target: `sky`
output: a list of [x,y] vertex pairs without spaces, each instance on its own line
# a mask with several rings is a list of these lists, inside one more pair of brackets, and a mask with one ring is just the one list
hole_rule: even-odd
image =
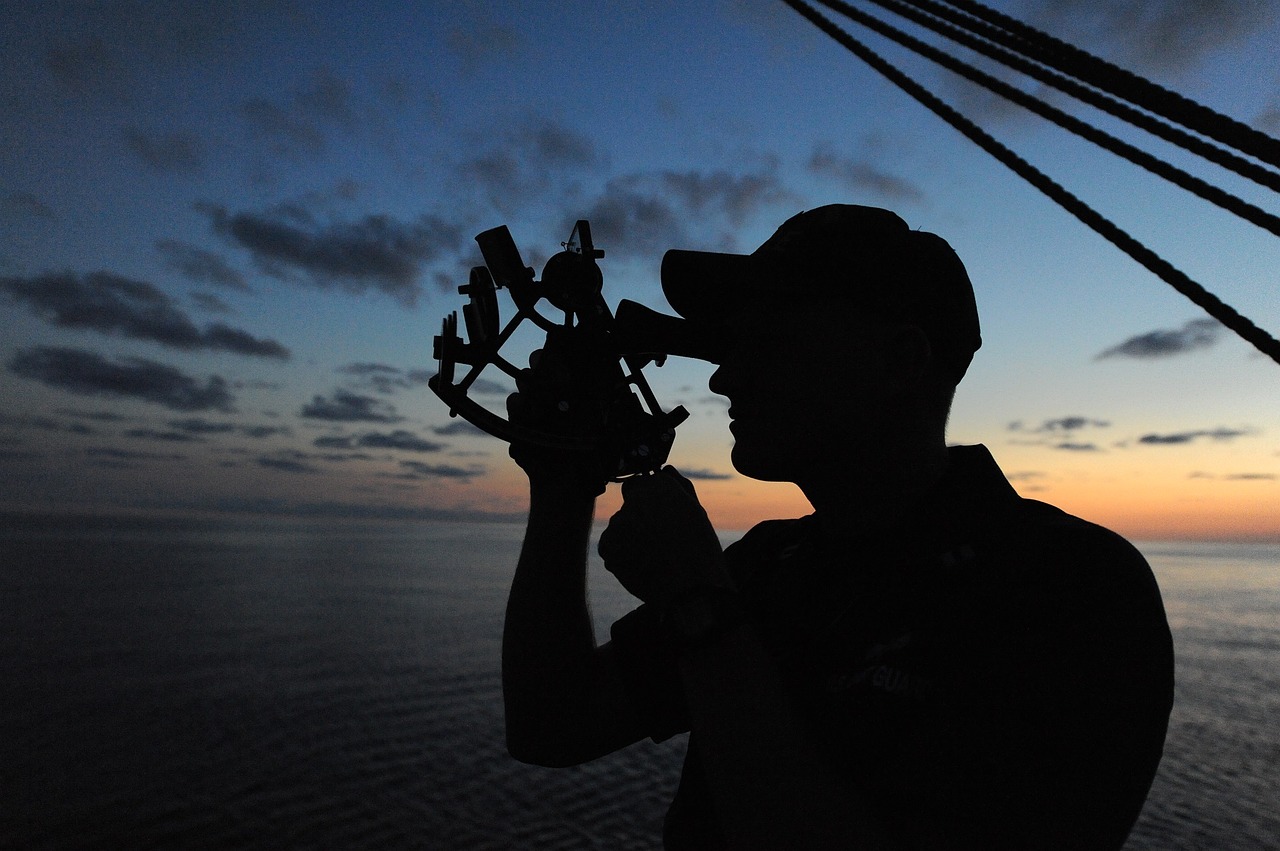
[[[1280,540],[1280,369],[778,2],[223,2],[5,2],[0,68],[0,511],[394,518],[410,520],[515,520],[527,509],[526,484],[501,443],[453,417],[425,385],[436,369],[431,342],[479,257],[473,235],[504,223],[537,271],[581,218],[591,221],[610,305],[625,297],[667,311],[657,275],[666,248],[751,251],[796,211],[834,202],[890,207],[916,228],[944,235],[969,267],[982,317],[984,343],[955,399],[948,442],[986,444],[1018,490],[1139,539]],[[1270,332],[1280,334],[1280,245],[1274,237],[845,22],[845,26],[999,139]],[[994,6],[1272,135],[1280,134],[1280,8],[1262,0],[1003,0]],[[793,485],[752,482],[732,470],[725,400],[706,390],[711,366],[675,358],[647,373],[662,404],[689,408],[669,460],[694,478],[714,523],[726,530],[810,510]],[[1006,78],[1270,210],[1278,209],[1269,193],[1008,73]],[[487,373],[474,398],[501,413],[510,381]],[[619,504],[614,486],[597,508],[604,517]]]

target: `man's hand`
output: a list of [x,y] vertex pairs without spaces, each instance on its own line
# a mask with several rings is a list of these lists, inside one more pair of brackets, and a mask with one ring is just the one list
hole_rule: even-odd
[[[517,392],[507,398],[508,419],[511,423],[531,430],[568,437],[589,438],[595,425],[590,407],[580,387],[575,386],[574,378],[563,356],[549,336],[547,348],[533,352],[530,357],[530,367],[517,383]],[[583,492],[593,497],[602,493],[612,474],[608,461],[600,453],[587,450],[556,449],[514,440],[509,449],[510,455],[529,477],[532,484]]]
[[669,465],[655,475],[633,477],[622,483],[623,506],[612,518],[600,538],[598,551],[606,566],[629,592],[643,601],[663,605],[686,591],[699,586],[732,587],[724,570],[720,543],[690,481]]

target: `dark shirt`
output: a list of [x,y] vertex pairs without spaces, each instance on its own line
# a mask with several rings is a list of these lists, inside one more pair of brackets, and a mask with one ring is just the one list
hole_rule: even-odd
[[[910,515],[871,534],[844,538],[814,517],[761,523],[726,551],[726,560],[754,629],[774,657],[815,748],[861,788],[879,816],[909,845],[991,849],[1119,849],[1138,815],[1159,762],[1172,701],[1173,665],[1171,640],[1157,585],[1142,555],[1118,535],[1039,502],[1019,498],[983,446],[952,447],[948,473]],[[614,625],[613,640],[636,698],[646,707],[658,741],[688,728],[676,667],[653,640],[653,615],[642,607]],[[693,730],[680,787],[668,815],[665,839],[668,849],[721,847],[723,843],[697,753],[697,730]]]

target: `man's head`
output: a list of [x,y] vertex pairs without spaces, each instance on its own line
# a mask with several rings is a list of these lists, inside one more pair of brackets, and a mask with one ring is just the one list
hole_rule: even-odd
[[920,450],[940,449],[951,396],[981,341],[971,281],[955,252],[939,236],[910,230],[903,220],[887,210],[850,205],[832,205],[795,215],[750,256],[671,250],[663,260],[662,280],[669,302],[709,343],[719,366],[711,389],[730,398],[735,438],[734,462],[741,472],[756,478],[798,482],[838,466],[835,458],[874,452],[901,460]]
[[741,312],[779,303],[819,303],[829,310],[918,327],[929,341],[931,366],[954,385],[959,382],[981,342],[978,315],[972,287],[962,262],[946,241],[934,234],[911,230],[899,216],[887,210],[864,206],[834,204],[806,211],[790,218],[750,256],[681,250],[667,251],[661,273],[663,289],[675,312],[700,325],[713,325]]

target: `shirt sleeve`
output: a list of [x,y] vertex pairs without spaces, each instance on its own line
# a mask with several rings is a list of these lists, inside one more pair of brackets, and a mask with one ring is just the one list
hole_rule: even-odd
[[628,696],[641,713],[647,734],[657,743],[689,730],[688,713],[677,662],[663,641],[658,626],[657,610],[645,603],[617,621],[611,626],[611,643]]

